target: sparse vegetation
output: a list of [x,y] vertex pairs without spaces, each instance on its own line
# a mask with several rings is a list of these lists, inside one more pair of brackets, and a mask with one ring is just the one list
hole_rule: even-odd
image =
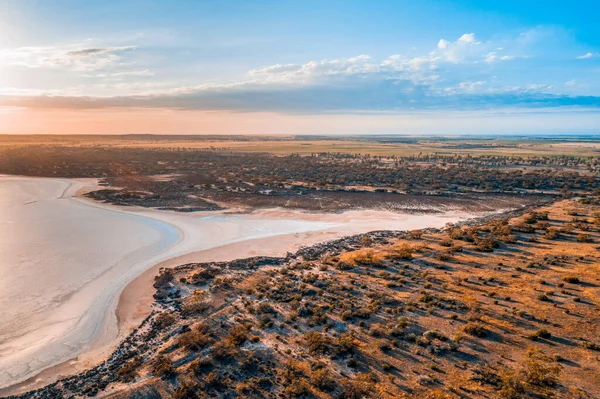
[[564,278],[563,276],[563,281],[564,281],[571,284],[579,284],[580,282],[579,278],[575,276],[565,276]]
[[[589,204],[582,204],[576,199],[566,200],[510,218],[492,218],[467,225],[451,225],[441,231],[377,232],[305,248],[286,258],[254,258],[243,260],[182,265],[157,278],[157,312],[123,344],[113,359],[122,359],[115,367],[112,359],[78,381],[65,379],[60,391],[79,397],[104,390],[114,392],[127,386],[127,394],[140,394],[146,388],[174,398],[237,397],[400,398],[445,398],[470,397],[533,398],[537,397],[576,398],[569,387],[576,386],[592,398],[600,395],[595,379],[600,368],[595,359],[600,328],[596,322],[599,303],[597,248],[577,236],[581,231],[567,211],[577,207],[577,217],[590,219],[600,208],[595,196],[588,196]],[[600,225],[586,222],[585,233],[596,243],[600,234]],[[571,233],[563,229],[566,224],[574,225]],[[558,233],[552,240],[545,235]]]

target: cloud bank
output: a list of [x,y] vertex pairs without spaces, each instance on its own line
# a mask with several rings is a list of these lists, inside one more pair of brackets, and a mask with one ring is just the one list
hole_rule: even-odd
[[[100,79],[105,88],[112,89],[111,95],[95,96],[87,95],[85,86],[63,91],[15,91],[8,88],[0,89],[0,105],[39,108],[91,109],[121,107],[164,108],[191,110],[218,110],[250,112],[311,113],[409,112],[416,111],[511,109],[515,108],[536,109],[569,107],[600,108],[600,95],[561,92],[555,85],[541,82],[515,84],[497,77],[513,68],[536,58],[534,37],[540,36],[535,32],[525,32],[510,40],[482,41],[473,33],[466,33],[453,40],[441,39],[431,51],[418,55],[395,54],[379,60],[363,54],[348,58],[328,59],[297,64],[275,64],[248,71],[245,77],[230,82],[186,85],[168,85],[141,79],[155,76],[151,68],[121,70],[118,65],[131,65],[124,58],[135,50],[135,46],[94,47],[81,45],[50,47],[29,47],[0,51],[0,64],[36,68],[67,68],[91,78]],[[575,58],[586,59],[596,57],[592,52]],[[563,83],[564,88],[573,88],[572,79]],[[111,82],[116,79],[126,81],[116,84]],[[132,93],[120,94],[125,88]]]
[[136,47],[130,46],[113,47],[103,48],[85,48],[83,43],[74,45],[43,47],[23,47],[11,49],[0,49],[0,66],[19,66],[29,68],[66,68],[78,71],[85,71],[101,69],[118,62],[121,58],[121,53],[132,50]]

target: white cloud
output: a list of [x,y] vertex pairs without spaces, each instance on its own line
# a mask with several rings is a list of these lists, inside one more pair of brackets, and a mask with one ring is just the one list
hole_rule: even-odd
[[454,40],[440,39],[431,51],[410,56],[397,54],[378,60],[364,54],[347,58],[315,60],[300,64],[275,64],[248,71],[245,78],[216,84],[199,82],[185,85],[178,79],[169,82],[158,79],[124,79],[128,77],[142,77],[154,75],[151,69],[131,70],[120,58],[133,47],[102,47],[86,45],[15,49],[6,60],[0,52],[0,62],[29,63],[28,67],[51,67],[66,66],[72,70],[87,72],[82,76],[100,79],[92,85],[88,80],[61,93],[49,92],[40,94],[0,90],[0,96],[12,97],[7,105],[33,104],[37,106],[70,106],[75,107],[128,106],[133,105],[190,109],[221,109],[247,111],[271,110],[277,112],[325,112],[335,110],[396,110],[463,107],[467,109],[505,106],[542,107],[577,105],[600,106],[600,98],[571,97],[559,93],[556,87],[565,88],[564,81],[553,82],[556,86],[538,83],[538,78],[526,81],[515,79],[510,87],[490,73],[484,63],[499,63],[493,68],[500,70],[503,61],[526,58],[525,54],[541,55],[540,46],[524,46],[516,44],[521,38],[479,42],[474,33],[466,33]]
[[499,61],[504,61],[513,60],[517,58],[526,58],[524,57],[519,57],[511,55],[499,55],[495,52],[490,52],[485,56],[485,60],[483,60],[487,63],[493,63]]
[[579,56],[575,57],[578,59],[587,59],[596,57],[600,57],[600,53],[595,53],[587,52],[586,54]]
[[122,51],[131,50],[135,48],[134,46],[124,46],[120,47],[98,48],[86,48],[68,51],[67,54],[68,56],[79,57],[90,57],[102,55],[109,54]]
[[129,46],[94,48],[87,47],[83,44],[74,44],[74,45],[40,47],[27,47],[0,49],[0,65],[5,66],[19,66],[31,68],[68,68],[77,71],[88,71],[101,69],[118,62],[121,58],[122,53],[133,49],[136,47]]
[[443,39],[441,39],[438,43],[437,49],[433,50],[429,55],[429,59],[433,62],[438,61],[445,61],[455,63],[459,63],[463,61],[471,55],[481,43],[475,39],[475,33],[468,33],[462,35],[454,42]]
[[477,81],[475,82],[462,82],[459,84],[459,88],[463,89],[465,91],[474,91],[480,87],[486,84],[486,82],[484,81]]
[[527,84],[523,89],[524,91],[535,92],[548,92],[552,90],[553,86],[549,84]]
[[474,93],[481,92],[483,88],[487,83],[486,81],[464,81],[455,86],[445,88],[439,92],[439,94],[446,95],[452,95],[468,93]]
[[263,79],[268,82],[291,83],[312,83],[320,81],[326,78],[355,76],[363,78],[404,79],[417,83],[430,83],[435,81],[440,77],[437,72],[443,64],[459,64],[465,62],[476,62],[481,56],[477,48],[481,43],[475,39],[475,33],[466,33],[453,42],[442,38],[437,44],[437,48],[424,55],[413,57],[405,57],[401,55],[393,55],[379,62],[375,61],[368,55],[360,55],[352,58],[315,61],[311,61],[305,64],[277,64],[250,71],[249,75],[254,78]]
[[279,74],[284,73],[295,72],[299,70],[300,66],[293,64],[286,64],[284,65],[280,64],[276,64],[271,66],[259,69],[249,71],[249,75],[258,75],[256,76],[266,75]]
[[494,52],[492,52],[488,54],[484,62],[491,63],[495,62],[498,58],[497,54]]
[[109,78],[132,77],[141,77],[154,76],[154,72],[148,69],[141,70],[125,71],[120,72],[104,73],[91,74],[85,75],[86,77],[105,78]]
[[463,34],[457,41],[457,43],[472,44],[476,43],[475,36],[475,34],[474,33],[470,33],[468,34]]
[[316,61],[311,61],[301,65],[293,64],[277,64],[249,71],[250,76],[265,80],[270,82],[307,83],[325,77],[354,75],[379,72],[382,68],[382,64],[378,64],[371,61],[371,57],[365,54],[345,59],[339,59]]

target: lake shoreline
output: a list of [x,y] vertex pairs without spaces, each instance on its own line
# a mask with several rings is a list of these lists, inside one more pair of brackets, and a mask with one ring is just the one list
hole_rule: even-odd
[[[465,219],[476,215],[454,212],[443,215],[414,215],[375,211],[352,211],[339,214],[319,214],[277,209],[265,209],[242,215],[224,215],[220,212],[178,215],[163,211],[119,207],[98,203],[82,197],[82,193],[95,187],[93,179],[54,179],[73,183],[57,198],[71,200],[104,210],[154,219],[169,224],[180,232],[180,238],[168,248],[180,246],[183,241],[193,241],[193,227],[194,218],[209,221],[217,217],[215,224],[223,235],[230,238],[216,241],[207,248],[194,250],[199,245],[179,247],[180,254],[163,252],[164,258],[143,270],[126,283],[114,301],[114,307],[108,308],[110,314],[104,317],[114,318],[116,333],[112,333],[103,325],[104,342],[96,345],[92,342],[74,357],[47,367],[15,384],[11,384],[0,390],[2,396],[19,393],[38,388],[67,375],[71,375],[102,362],[119,344],[151,311],[153,300],[152,280],[161,267],[169,267],[191,262],[199,262],[215,260],[232,260],[251,256],[284,255],[301,247],[333,239],[374,230],[388,230],[433,227],[442,227],[447,223]],[[227,233],[227,223],[247,223],[251,228]],[[261,222],[265,227],[257,227]]]

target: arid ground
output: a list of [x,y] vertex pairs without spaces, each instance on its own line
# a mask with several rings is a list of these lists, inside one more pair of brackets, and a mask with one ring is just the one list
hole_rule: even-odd
[[[0,173],[53,177],[94,177],[103,186],[86,194],[88,199],[122,207],[150,208],[179,213],[252,214],[256,212],[296,212],[330,214],[350,212],[396,212],[425,215],[453,212],[489,212],[484,218],[436,229],[374,232],[350,236],[319,244],[314,235],[302,249],[294,248],[286,237],[274,257],[246,245],[238,252],[252,257],[235,260],[224,253],[178,259],[142,276],[122,299],[138,317],[147,316],[106,360],[84,372],[76,368],[63,373],[78,373],[18,397],[43,398],[91,396],[117,398],[201,398],[205,397],[428,398],[600,398],[600,318],[600,185],[597,141],[589,138],[483,139],[363,138],[221,137],[44,137],[2,138]],[[135,292],[145,299],[131,300]]]

